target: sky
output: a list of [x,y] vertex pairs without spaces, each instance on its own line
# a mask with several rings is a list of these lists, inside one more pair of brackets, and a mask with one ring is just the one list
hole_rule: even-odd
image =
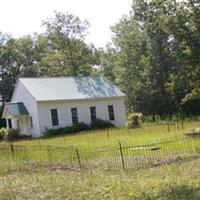
[[29,34],[33,34],[35,32],[40,33],[43,31],[42,26],[42,21],[46,20],[47,18],[52,17],[55,10],[59,12],[67,13],[71,13],[81,18],[79,19],[84,19],[88,20],[90,24],[89,33],[86,39],[86,43],[93,43],[97,47],[104,47],[107,43],[111,41],[111,32],[110,27],[117,22],[124,15],[128,14],[131,8],[132,0],[0,0],[0,31],[2,32],[11,34],[14,37],[18,37]]

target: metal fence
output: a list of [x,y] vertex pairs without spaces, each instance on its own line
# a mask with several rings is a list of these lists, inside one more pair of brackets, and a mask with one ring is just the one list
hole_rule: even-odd
[[200,151],[200,138],[178,137],[174,137],[167,140],[159,140],[146,143],[147,142],[142,142],[138,143],[133,141],[127,142],[120,141],[108,144],[97,146],[83,146],[79,147],[75,146],[62,147],[52,146],[26,146],[11,144],[0,144],[0,165],[7,163],[8,166],[9,163],[32,164],[64,164],[70,167],[74,167],[82,169],[121,169],[125,170],[142,168],[147,167],[155,166],[172,162],[189,157],[199,155]]

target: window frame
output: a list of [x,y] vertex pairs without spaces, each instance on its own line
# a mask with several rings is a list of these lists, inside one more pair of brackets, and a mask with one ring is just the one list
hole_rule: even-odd
[[8,120],[8,128],[11,129],[12,129],[13,125],[12,124],[12,119],[10,117]]
[[[78,116],[78,111],[77,107],[72,107],[71,110],[71,115],[72,123],[73,125],[79,123]],[[75,110],[75,114],[74,116],[74,112]]]
[[33,129],[33,119],[31,115],[29,118],[29,125],[30,129]]
[[[95,121],[97,118],[96,106],[90,106],[90,112],[91,122]],[[94,113],[91,112],[94,111]],[[93,109],[95,110],[92,110]]]
[[110,121],[114,121],[115,120],[115,116],[114,107],[113,105],[108,105],[108,111],[109,119]]
[[[51,114],[52,127],[53,126],[59,126],[59,120],[58,113],[58,109],[55,108],[50,110]],[[54,113],[52,112],[56,111],[56,113]],[[53,115],[54,115],[54,116],[53,117]]]

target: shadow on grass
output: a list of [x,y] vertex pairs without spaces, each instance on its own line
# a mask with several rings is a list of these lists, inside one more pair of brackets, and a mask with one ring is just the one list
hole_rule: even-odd
[[149,194],[144,192],[141,196],[136,199],[137,200],[173,200],[196,200],[200,199],[200,187],[195,187],[184,185],[180,186],[176,185],[173,185],[163,189],[160,193],[153,195],[154,194]]

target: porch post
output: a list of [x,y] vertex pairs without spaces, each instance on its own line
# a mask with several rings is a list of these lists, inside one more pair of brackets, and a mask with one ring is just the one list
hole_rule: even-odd
[[9,123],[7,117],[6,120],[6,128],[9,128]]

